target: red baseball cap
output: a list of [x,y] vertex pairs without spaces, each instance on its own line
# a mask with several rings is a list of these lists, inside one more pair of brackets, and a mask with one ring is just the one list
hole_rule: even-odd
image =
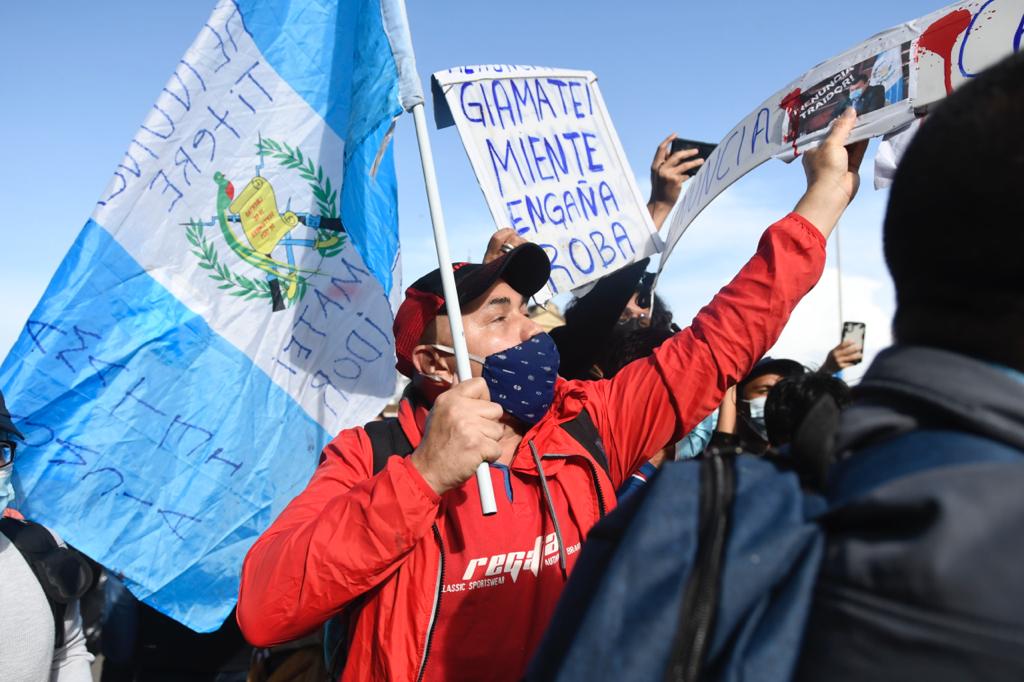
[[[453,263],[453,268],[460,307],[463,307],[484,294],[497,280],[502,279],[525,298],[531,297],[547,283],[550,273],[550,261],[542,248],[532,243],[524,243],[489,263]],[[440,270],[435,269],[412,284],[406,291],[406,296],[396,314],[393,327],[396,345],[397,369],[406,376],[412,377],[416,371],[412,361],[412,350],[418,345],[427,326],[438,316],[446,313]]]

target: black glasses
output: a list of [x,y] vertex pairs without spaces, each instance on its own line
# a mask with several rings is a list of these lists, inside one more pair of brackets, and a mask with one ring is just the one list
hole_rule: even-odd
[[0,440],[0,468],[6,467],[12,464],[14,459],[17,446],[15,442],[7,440]]

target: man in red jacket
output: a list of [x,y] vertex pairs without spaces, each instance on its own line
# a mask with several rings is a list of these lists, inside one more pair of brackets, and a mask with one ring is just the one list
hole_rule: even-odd
[[[557,354],[549,338],[526,316],[526,301],[546,281],[548,266],[537,246],[523,244],[489,265],[462,265],[456,273],[474,379],[458,383],[437,271],[412,284],[394,322],[399,369],[414,380],[412,395],[401,403],[398,420],[408,457],[393,456],[378,466],[365,428],[344,430],[326,447],[312,481],[253,546],[244,563],[237,616],[244,634],[254,645],[269,646],[304,636],[344,609],[351,626],[344,680],[514,680],[520,677],[544,629],[588,531],[615,503],[614,492],[636,467],[669,442],[679,439],[718,405],[725,390],[742,378],[775,342],[795,305],[818,281],[825,261],[825,240],[856,191],[863,144],[847,152],[844,144],[856,119],[852,114],[839,118],[826,142],[803,159],[809,186],[793,212],[766,230],[752,259],[687,328],[668,340],[651,356],[628,365],[609,381],[566,381],[556,378]],[[483,517],[473,475],[480,462],[489,462],[498,504],[497,515]],[[580,421],[583,412],[599,437],[600,451],[570,435],[564,424]]]

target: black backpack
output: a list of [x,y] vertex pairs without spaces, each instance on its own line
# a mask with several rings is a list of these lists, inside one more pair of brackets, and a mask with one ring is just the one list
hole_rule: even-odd
[[[1024,629],[1007,625],[1011,618],[974,616],[948,607],[965,588],[1002,574],[1000,586],[1015,585],[1011,593],[975,592],[989,605],[1005,594],[1002,611],[1017,613],[1024,590],[1009,575],[1019,567],[1016,520],[1024,518],[1024,502],[1018,493],[1024,480],[1024,451],[975,433],[927,428],[882,432],[856,449],[856,456],[834,461],[838,409],[822,399],[801,423],[788,457],[761,457],[710,448],[701,459],[667,463],[644,488],[593,527],[526,676],[527,681],[583,682],[595,679],[639,679],[704,682],[877,679],[880,667],[894,680],[1024,679]],[[878,557],[908,558],[898,571],[879,575],[865,572]],[[888,589],[872,591],[843,579],[850,571]],[[926,609],[914,595],[931,590],[933,600]],[[969,576],[982,557],[988,562],[976,580]],[[944,582],[929,579],[933,574],[958,577]]]
[[[339,679],[346,663],[353,615],[360,603],[358,599],[325,623],[323,630],[324,660],[330,681]],[[415,450],[402,430],[397,418],[387,418],[367,424],[364,428],[371,442],[374,475],[383,470],[391,456],[407,457]],[[575,418],[559,426],[581,444],[603,469],[608,473],[608,462],[600,436],[589,413],[584,408]]]
[[61,546],[47,528],[37,523],[10,518],[1,518],[0,530],[21,553],[38,580],[50,606],[55,626],[55,647],[62,647],[65,641],[64,620],[68,605],[83,595],[93,583],[93,572],[84,556],[72,548]]

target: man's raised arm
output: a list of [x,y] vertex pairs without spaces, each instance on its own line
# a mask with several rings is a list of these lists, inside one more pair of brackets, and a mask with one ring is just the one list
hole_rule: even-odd
[[691,325],[664,343],[653,355],[630,364],[610,380],[585,384],[590,411],[607,447],[613,482],[620,484],[634,469],[658,450],[681,437],[718,406],[727,388],[738,382],[777,341],[793,309],[818,281],[825,265],[825,241],[859,187],[858,170],[867,142],[844,147],[857,118],[850,109],[834,123],[830,133],[820,146],[803,155],[808,188],[793,211],[764,232],[754,256],[696,317]]

